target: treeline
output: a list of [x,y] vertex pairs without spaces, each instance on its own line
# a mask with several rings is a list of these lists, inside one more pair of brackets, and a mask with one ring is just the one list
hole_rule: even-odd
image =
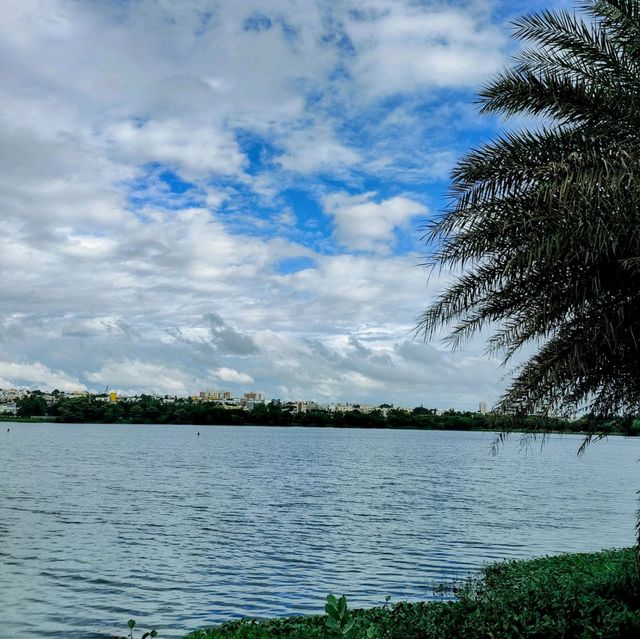
[[[410,411],[390,407],[365,414],[357,410],[336,413],[320,410],[297,414],[278,402],[255,406],[252,410],[229,409],[212,402],[203,402],[190,399],[178,399],[171,402],[145,395],[135,399],[123,399],[116,402],[102,401],[95,397],[68,398],[61,396],[49,406],[41,395],[33,393],[17,401],[17,417],[48,416],[52,421],[72,423],[141,423],[219,425],[313,426],[326,427],[456,430],[506,430],[574,432],[584,432],[590,430],[587,419],[571,420],[533,416],[517,419],[507,416],[486,415],[472,412],[448,411],[438,415],[434,409],[418,407]],[[599,426],[598,432],[640,435],[640,420],[629,419]]]

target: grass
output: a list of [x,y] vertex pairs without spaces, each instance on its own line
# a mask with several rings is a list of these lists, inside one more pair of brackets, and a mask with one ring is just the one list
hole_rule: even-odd
[[587,554],[574,554],[523,561],[510,561],[488,566],[477,580],[470,580],[459,590],[457,601],[439,602],[400,603],[386,607],[349,611],[354,622],[347,635],[339,634],[327,625],[327,617],[323,615],[280,619],[235,621],[189,633],[185,639],[332,639],[343,635],[351,639],[596,639],[637,639],[640,635],[640,585],[635,548]]

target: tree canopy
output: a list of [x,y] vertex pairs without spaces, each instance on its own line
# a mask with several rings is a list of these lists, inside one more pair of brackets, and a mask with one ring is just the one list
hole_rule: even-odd
[[515,37],[526,44],[509,67],[492,80],[480,93],[481,112],[532,122],[470,151],[453,170],[450,207],[428,225],[426,238],[431,250],[429,268],[452,272],[455,278],[424,312],[419,326],[427,338],[447,326],[449,342],[455,347],[483,329],[491,328],[486,351],[500,355],[506,365],[522,359],[497,407],[506,412],[523,413],[544,412],[566,414],[584,411],[601,418],[636,414],[640,405],[640,62],[640,0],[599,0],[577,4],[577,12],[545,11],[524,16],[514,22]]

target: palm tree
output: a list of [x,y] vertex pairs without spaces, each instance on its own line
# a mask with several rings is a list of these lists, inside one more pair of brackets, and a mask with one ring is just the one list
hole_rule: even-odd
[[567,415],[584,410],[601,419],[632,415],[640,409],[640,0],[599,0],[578,5],[578,15],[564,11],[544,11],[515,21],[515,36],[529,46],[481,92],[479,99],[482,113],[539,118],[539,124],[508,133],[470,152],[452,172],[451,202],[446,212],[428,226],[426,238],[434,251],[428,261],[431,269],[447,269],[456,275],[450,285],[434,300],[421,317],[420,328],[428,338],[445,326],[454,348],[482,329],[493,328],[486,347],[491,354],[499,353],[505,363],[522,360],[497,408],[515,414],[544,411]]

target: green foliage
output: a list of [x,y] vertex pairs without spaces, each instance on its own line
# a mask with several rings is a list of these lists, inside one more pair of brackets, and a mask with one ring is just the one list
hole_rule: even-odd
[[449,325],[449,342],[455,347],[491,324],[496,330],[488,341],[488,352],[501,354],[506,363],[526,345],[534,352],[519,368],[501,403],[501,410],[529,415],[541,409],[568,413],[586,409],[596,421],[640,412],[640,371],[638,367],[640,323],[640,106],[637,97],[640,90],[640,0],[598,0],[577,3],[583,14],[560,10],[527,15],[515,21],[515,37],[528,45],[507,69],[480,92],[481,112],[506,117],[545,118],[539,126],[511,132],[469,153],[453,172],[450,209],[428,226],[426,238],[433,248],[430,267],[459,273],[452,283],[427,309],[420,324],[427,337]]
[[[188,399],[178,399],[170,402],[148,396],[137,399],[122,399],[116,402],[101,401],[93,397],[61,398],[47,409],[51,417],[60,422],[103,423],[160,423],[210,425],[255,425],[409,429],[462,430],[532,431],[539,430],[572,433],[584,432],[589,427],[585,420],[570,420],[537,416],[520,417],[479,414],[467,411],[450,410],[438,415],[435,410],[419,407],[409,411],[401,409],[387,409],[386,416],[379,410],[366,414],[359,411],[333,413],[328,411],[318,410],[295,414],[275,402],[264,406],[257,406],[250,411],[223,408],[214,402],[199,402]],[[640,435],[640,423],[629,420],[601,424],[602,431],[608,433],[619,433],[632,436]],[[44,410],[41,405],[35,411]]]
[[23,418],[28,418],[36,416],[43,416],[47,414],[48,409],[45,399],[37,392],[33,392],[21,398],[16,401],[16,416]]
[[[129,630],[129,636],[116,636],[112,639],[134,639],[133,631],[136,625],[136,621],[133,619],[128,619],[127,626]],[[159,632],[155,628],[142,634],[141,639],[153,639],[158,636]]]
[[468,580],[458,591],[458,599],[452,602],[437,601],[412,603],[402,602],[369,610],[348,611],[346,602],[331,596],[327,598],[327,616],[296,617],[285,619],[235,621],[189,634],[185,639],[329,639],[341,636],[357,639],[633,639],[640,637],[640,582],[636,561],[636,548],[589,554],[575,554],[524,561],[508,561],[488,567],[478,580]]
[[354,628],[355,621],[351,616],[348,610],[347,601],[344,595],[338,599],[332,594],[327,596],[325,607],[325,611],[327,615],[326,624],[327,628],[337,637],[343,637],[348,638],[352,636],[352,632]]

